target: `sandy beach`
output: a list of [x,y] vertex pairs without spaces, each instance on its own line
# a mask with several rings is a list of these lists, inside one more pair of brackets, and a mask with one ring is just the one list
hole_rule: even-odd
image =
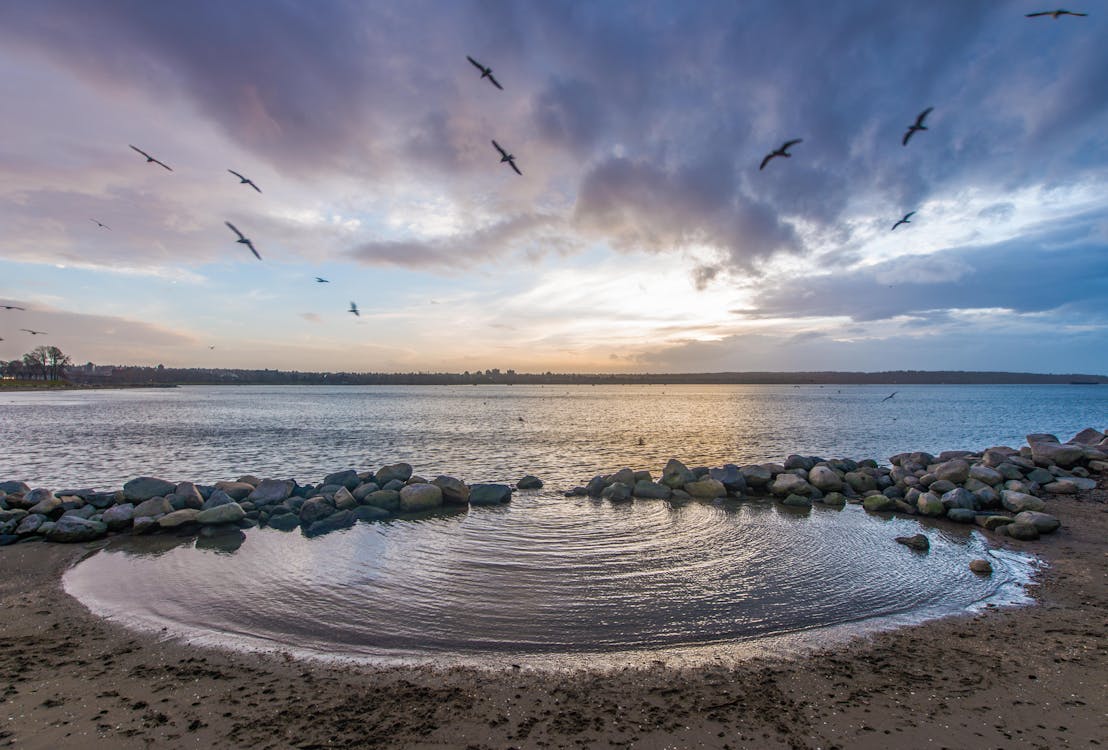
[[856,748],[1098,747],[1108,735],[1108,592],[1106,586],[1108,495],[1103,479],[1098,490],[1048,501],[1064,527],[1051,537],[1032,543],[997,537],[1006,547],[1035,554],[1047,563],[1032,591],[1037,604],[943,619],[864,638],[792,658],[765,658],[730,667],[629,669],[612,672],[547,673],[515,669],[502,672],[456,669],[342,667],[282,657],[199,648],[131,631],[96,618],[61,589],[61,574],[89,551],[80,545],[22,544],[0,550],[3,625],[0,634],[0,683],[3,699],[0,745],[24,748],[254,747],[553,748],[567,747]]

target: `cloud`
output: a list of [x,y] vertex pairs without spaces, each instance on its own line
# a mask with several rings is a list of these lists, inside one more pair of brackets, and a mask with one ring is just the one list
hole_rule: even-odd
[[300,317],[305,320],[312,323],[321,323],[322,321],[321,317],[317,313],[309,312],[300,313]]

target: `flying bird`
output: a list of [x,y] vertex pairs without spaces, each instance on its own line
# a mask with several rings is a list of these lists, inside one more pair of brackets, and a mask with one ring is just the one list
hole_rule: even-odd
[[210,350],[214,350],[216,347],[214,345],[210,345],[209,348]]
[[105,224],[95,219],[91,218],[89,220],[95,223],[100,228],[102,228],[110,230],[111,228]]
[[249,185],[254,188],[257,192],[262,193],[260,189],[252,180],[233,170],[228,169],[227,171],[240,179],[240,184],[245,184]]
[[933,109],[933,107],[928,107],[917,116],[915,123],[910,126],[904,136],[902,141],[902,145],[907,146],[909,139],[918,131],[927,130],[927,127],[923,123],[925,119]]
[[518,175],[522,176],[522,173],[515,163],[515,157],[504,149],[494,140],[491,140],[492,144],[501,155],[501,163],[507,162]]
[[347,311],[353,314],[357,317],[360,317],[360,313],[356,304],[354,301],[351,301],[349,310]]
[[46,332],[38,331],[30,329],[21,329],[19,330],[24,331],[32,335],[44,335],[48,333]]
[[893,393],[883,399],[882,398],[882,403],[893,398],[898,392],[893,392]]
[[154,163],[160,165],[169,171],[173,171],[171,167],[149,155],[148,153],[134,146],[129,144],[130,148],[137,152],[146,158],[147,163]]
[[1026,14],[1026,17],[1031,18],[1035,17],[1048,16],[1052,17],[1055,20],[1059,19],[1061,16],[1066,15],[1078,17],[1084,17],[1088,15],[1087,13],[1077,12],[1073,12],[1062,9],[1058,9],[1060,10],[1035,12]]
[[318,276],[314,278],[317,283],[330,283],[329,280],[328,280]]
[[482,72],[481,79],[488,78],[493,85],[498,89],[503,90],[503,88],[492,74],[492,69],[483,65],[467,55],[467,60],[478,69]]
[[899,225],[911,223],[909,218],[917,212],[915,210],[904,215],[904,217],[896,222],[892,227],[892,230],[895,230]]
[[25,308],[17,306],[7,305],[0,305],[0,309],[25,311]]
[[245,244],[252,252],[258,260],[262,260],[260,255],[254,246],[251,240],[245,237],[234,225],[229,222],[225,221],[225,223],[238,237],[237,243]]
[[775,157],[783,157],[788,158],[792,155],[786,151],[793,145],[803,142],[801,138],[787,141],[778,149],[773,151],[764,157],[758,169],[763,170],[768,163]]

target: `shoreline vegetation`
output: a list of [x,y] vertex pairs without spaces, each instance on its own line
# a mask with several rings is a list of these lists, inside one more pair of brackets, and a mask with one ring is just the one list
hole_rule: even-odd
[[385,373],[313,372],[208,368],[178,368],[127,366],[100,366],[91,364],[67,368],[65,379],[0,378],[0,391],[170,387],[189,385],[588,385],[876,385],[1108,385],[1108,376],[1076,373],[1063,374],[975,371],[894,371],[872,372],[810,371],[804,372],[626,373],[520,373],[495,369],[458,373]]

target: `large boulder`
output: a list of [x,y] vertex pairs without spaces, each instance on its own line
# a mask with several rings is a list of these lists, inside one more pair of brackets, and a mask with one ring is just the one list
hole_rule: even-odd
[[355,490],[361,482],[360,476],[357,471],[353,469],[348,469],[342,471],[329,474],[323,480],[323,485],[337,485],[342,486],[349,490]]
[[43,498],[27,509],[30,514],[39,514],[45,516],[50,516],[62,510],[63,501],[51,494]]
[[14,531],[14,533],[20,536],[27,536],[38,532],[41,526],[49,520],[47,516],[39,513],[28,513],[18,524]]
[[616,502],[630,501],[632,497],[632,487],[622,482],[615,482],[605,487],[601,493],[601,498]]
[[970,524],[974,523],[976,519],[976,513],[974,510],[960,507],[952,507],[948,509],[946,516],[949,520],[959,523]]
[[254,485],[246,482],[236,481],[219,481],[215,483],[215,488],[220,490],[233,500],[237,501],[246,499],[255,489]]
[[389,518],[392,514],[388,511],[382,508],[373,506],[365,505],[357,508],[352,511],[356,519],[360,521],[371,522],[375,522]]
[[517,489],[522,490],[539,489],[543,487],[543,481],[534,475],[527,475],[519,480],[516,485]]
[[161,517],[158,521],[158,525],[162,528],[174,528],[196,522],[197,517],[202,511],[190,508],[186,508],[172,512]]
[[736,494],[741,494],[747,491],[747,483],[738,466],[731,464],[725,464],[724,466],[716,468],[711,468],[709,472],[709,477],[722,483],[729,493]]
[[740,468],[740,472],[748,486],[756,488],[763,488],[769,485],[773,478],[773,475],[769,468],[763,465],[748,465]]
[[1045,502],[1039,498],[1029,494],[1008,490],[1001,492],[1001,500],[1002,504],[1005,509],[1014,513],[1019,513],[1025,511],[1043,511],[1046,506]]
[[13,494],[26,494],[32,490],[26,483],[19,481],[14,481],[10,480],[6,481],[0,482],[0,491],[10,495]]
[[941,496],[941,500],[944,507],[948,509],[957,508],[972,510],[977,510],[977,500],[975,495],[967,489],[958,487],[945,493]]
[[892,512],[898,509],[896,500],[880,494],[865,497],[862,503],[865,510],[872,512]]
[[828,466],[818,465],[809,470],[808,475],[808,480],[811,485],[824,492],[840,491],[843,487],[843,481],[835,471]]
[[390,481],[398,481],[403,483],[410,479],[413,473],[412,465],[402,462],[396,464],[384,466],[375,473],[375,482],[384,488]]
[[995,469],[981,464],[977,464],[970,467],[970,476],[984,484],[992,486],[1002,484],[1005,478],[1002,474]]
[[1033,541],[1038,539],[1040,535],[1036,526],[1030,523],[1020,523],[1014,522],[1000,527],[999,532],[1015,539],[1026,541]]
[[713,499],[727,496],[727,490],[723,483],[718,480],[706,477],[693,482],[688,482],[683,487],[684,491],[691,495],[692,497],[700,499]]
[[438,487],[442,493],[443,503],[449,505],[465,505],[469,503],[470,489],[464,482],[454,477],[446,475],[438,475],[431,483]]
[[63,517],[56,522],[50,530],[46,532],[46,537],[49,541],[64,543],[75,543],[89,541],[99,538],[105,535],[108,529],[105,523],[77,517]]
[[471,505],[494,505],[510,502],[512,489],[508,485],[500,484],[475,484],[470,487],[471,491],[469,501]]
[[916,501],[917,510],[921,515],[933,517],[939,517],[945,514],[946,509],[941,499],[932,492],[928,492],[920,495]]
[[956,485],[964,483],[969,476],[970,472],[970,464],[965,460],[961,458],[957,458],[943,462],[934,468],[933,472],[938,480],[946,480]]
[[204,502],[201,509],[205,510],[224,505],[230,504],[237,501],[222,489],[215,489]]
[[348,510],[341,510],[328,517],[315,522],[306,528],[305,533],[308,536],[316,536],[351,527],[356,524],[358,519],[354,511]]
[[1076,465],[1085,458],[1085,450],[1081,445],[1061,444],[1049,442],[1036,442],[1031,444],[1032,458],[1037,465],[1045,467],[1052,465],[1056,465],[1062,468],[1070,468]]
[[358,506],[358,502],[355,498],[345,486],[340,486],[333,496],[332,501],[338,511],[352,510]]
[[133,502],[142,502],[152,498],[161,497],[175,493],[176,483],[153,477],[139,477],[124,483],[123,490],[125,500]]
[[257,506],[269,505],[281,502],[291,496],[294,488],[294,483],[289,480],[263,479],[246,498]]
[[365,505],[376,507],[391,511],[400,509],[400,495],[398,491],[394,490],[378,490],[364,497],[362,501]]
[[426,483],[408,484],[400,490],[400,510],[407,512],[412,512],[432,509],[443,505],[443,495],[441,490],[437,485]]
[[130,526],[134,516],[134,505],[131,503],[123,503],[109,508],[103,512],[102,521],[107,525],[109,530],[119,530]]
[[1061,526],[1059,519],[1052,515],[1040,512],[1030,511],[1024,511],[1017,514],[1014,519],[1015,523],[1029,524],[1033,526],[1038,530],[1039,534],[1048,534],[1053,532]]
[[[682,462],[672,457],[666,464],[662,472],[661,482],[672,489],[680,487],[688,482],[697,480],[695,476]],[[632,481],[628,484],[634,484],[634,479],[632,475]]]
[[317,496],[306,500],[300,508],[299,515],[301,523],[307,526],[331,515],[336,512],[335,506],[327,499],[321,496]]
[[236,501],[232,503],[218,506],[197,512],[197,515],[193,518],[197,522],[206,525],[210,525],[231,523],[235,523],[245,518],[245,511]]
[[632,489],[632,496],[645,499],[669,499],[672,494],[672,489],[663,484],[659,484],[646,480],[639,480],[634,485]]
[[162,497],[156,497],[144,501],[134,506],[133,517],[150,517],[155,518],[175,511],[170,501]]
[[809,508],[813,505],[811,498],[805,496],[794,494],[790,494],[781,501],[783,505],[791,507],[805,508]]
[[786,497],[790,494],[796,494],[810,497],[814,488],[804,479],[792,473],[781,473],[775,478],[770,486],[771,493],[778,497],[782,498]]
[[1075,444],[1093,446],[1098,444],[1106,438],[1105,434],[1093,428],[1086,428],[1073,437],[1069,442]]
[[874,476],[866,472],[855,471],[846,473],[844,477],[845,482],[857,493],[860,494],[877,489],[877,482]]

